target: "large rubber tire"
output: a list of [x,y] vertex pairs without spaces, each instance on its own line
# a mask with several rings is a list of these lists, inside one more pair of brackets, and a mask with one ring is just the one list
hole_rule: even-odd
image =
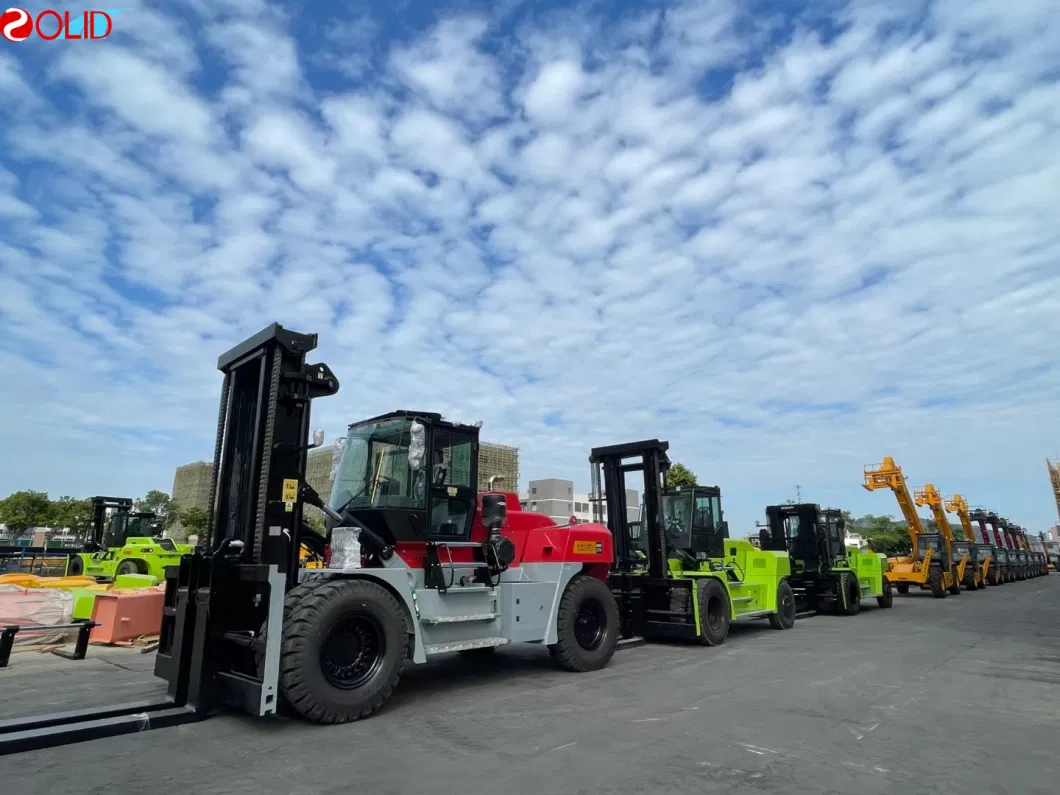
[[974,570],[967,566],[962,583],[968,591],[974,591],[978,589],[977,578]]
[[861,591],[859,581],[855,576],[843,572],[840,576],[840,586],[843,590],[842,611],[842,615],[855,616],[860,613],[861,605]]
[[948,590],[950,594],[959,596],[962,592],[961,587],[961,581],[957,579],[956,567],[951,569],[951,574],[953,578],[953,582]]
[[928,587],[935,598],[946,598],[947,592],[942,583],[942,571],[940,566],[930,566],[927,583]]
[[898,583],[895,585],[895,589],[900,595],[905,595],[909,593],[909,583]]
[[133,560],[122,560],[117,566],[115,570],[115,576],[118,576],[139,573],[139,565],[137,561]]
[[712,577],[708,577],[697,584],[697,592],[701,630],[699,641],[702,645],[711,646],[717,646],[723,644],[727,637],[730,625],[730,605],[728,592],[722,583]]
[[579,574],[569,582],[560,600],[557,615],[557,642],[549,647],[550,654],[555,662],[565,670],[573,672],[587,672],[602,669],[609,663],[616,649],[619,636],[619,610],[613,594],[608,586],[596,578]]
[[83,574],[84,570],[84,560],[78,555],[70,556],[66,573],[67,576],[79,576]]
[[777,593],[777,612],[769,615],[769,623],[773,629],[786,630],[794,627],[796,619],[796,608],[793,590],[787,580],[783,580],[778,586]]
[[409,650],[409,629],[405,612],[393,594],[380,584],[364,579],[328,579],[308,582],[291,590],[285,598],[283,636],[280,655],[280,687],[284,700],[295,712],[312,722],[330,724],[346,723],[370,716],[388,700],[397,684]]
[[889,608],[893,607],[893,592],[891,584],[886,578],[884,578],[883,587],[883,591],[880,596],[876,597],[879,607],[884,608]]

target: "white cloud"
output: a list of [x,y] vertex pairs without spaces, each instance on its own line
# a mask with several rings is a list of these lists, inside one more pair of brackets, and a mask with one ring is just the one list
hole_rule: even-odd
[[[585,460],[591,445],[657,436],[670,439],[674,457],[723,489],[733,531],[748,532],[764,505],[791,497],[797,481],[806,497],[860,512],[897,513],[893,499],[860,491],[861,467],[893,454],[914,483],[929,480],[1041,530],[1056,519],[1041,458],[1060,453],[1055,426],[1060,240],[1054,217],[1060,174],[1060,88],[1050,67],[1060,33],[1049,3],[954,2],[832,4],[831,34],[816,19],[753,18],[729,0],[616,17],[573,10],[538,16],[513,7],[489,20],[439,9],[435,26],[388,40],[385,26],[364,16],[342,23],[358,34],[346,54],[335,37],[295,36],[305,26],[260,0],[188,1],[204,29],[145,10],[144,29],[92,48],[67,48],[49,60],[20,62],[14,49],[0,56],[0,91],[12,98],[0,169],[0,367],[35,387],[0,393],[0,469],[0,493],[27,487],[58,493],[136,493],[170,485],[175,465],[210,455],[218,387],[216,355],[271,321],[320,334],[321,351],[344,385],[315,408],[315,422],[335,433],[350,420],[401,406],[428,407],[484,424],[483,438],[521,447],[523,479],[561,475],[586,486]],[[158,27],[177,32],[154,46]]]

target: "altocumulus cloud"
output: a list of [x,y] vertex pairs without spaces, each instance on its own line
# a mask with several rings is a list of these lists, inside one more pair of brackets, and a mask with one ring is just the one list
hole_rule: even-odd
[[652,436],[670,439],[675,457],[723,488],[734,529],[747,530],[765,503],[789,498],[798,482],[807,498],[864,512],[896,512],[891,498],[860,491],[861,465],[894,454],[915,483],[929,480],[1041,530],[1054,518],[1041,458],[1060,449],[1056,431],[1060,276],[1056,206],[1060,183],[1060,26],[1049,0],[952,0],[791,4],[785,15],[734,0],[549,10],[538,4],[377,7],[331,3],[270,5],[260,0],[175,0],[124,11],[106,43],[28,41],[0,49],[3,148],[0,157],[0,492],[29,487],[82,495],[168,488],[174,465],[209,455],[219,378],[214,368],[218,352],[272,320],[321,335],[320,355],[345,383],[338,397],[319,403],[315,423],[335,434],[347,421],[399,406],[429,407],[485,425],[484,438],[521,447],[523,477],[570,476],[585,488],[589,446]]

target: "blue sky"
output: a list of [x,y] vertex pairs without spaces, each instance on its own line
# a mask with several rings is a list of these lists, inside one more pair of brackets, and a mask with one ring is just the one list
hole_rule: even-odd
[[1060,28],[1052,2],[984,0],[794,3],[717,0],[662,5],[529,3],[271,4],[259,0],[177,0],[126,7],[107,42],[0,42],[0,96],[5,97],[0,156],[0,367],[9,380],[0,397],[0,493],[26,487],[79,495],[170,489],[174,466],[210,455],[218,390],[217,353],[273,320],[321,335],[320,355],[344,382],[340,394],[318,404],[314,421],[333,436],[354,419],[405,406],[427,406],[484,426],[483,439],[521,447],[522,478],[569,477],[586,489],[588,449],[595,445],[659,436],[705,482],[721,484],[733,530],[749,530],[766,505],[795,495],[862,513],[899,513],[891,496],[861,490],[862,467],[892,454],[915,485],[928,481],[1039,531],[1056,521],[1043,458],[1060,453],[1057,418],[1060,275],[1056,210],[1060,181]]

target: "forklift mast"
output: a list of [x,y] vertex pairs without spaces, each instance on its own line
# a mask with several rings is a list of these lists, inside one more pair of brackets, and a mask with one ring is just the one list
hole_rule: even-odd
[[105,547],[105,539],[108,523],[108,512],[113,511],[112,516],[127,517],[133,508],[133,499],[125,497],[120,498],[103,496],[94,496],[92,500],[92,528],[85,545],[87,551],[102,551]]
[[591,449],[590,458],[594,515],[594,521],[605,525],[602,506],[606,505],[606,524],[614,539],[616,572],[629,574],[643,560],[635,559],[626,507],[626,473],[643,472],[643,505],[639,520],[640,535],[647,540],[648,576],[661,579],[668,574],[668,553],[663,521],[661,496],[665,489],[665,478],[670,465],[667,442],[654,439]]
[[[183,556],[179,566],[167,567],[163,609],[154,674],[167,682],[167,696],[155,701],[137,701],[81,710],[0,721],[0,755],[199,721],[223,704],[258,717],[277,712],[280,632],[261,632],[263,626],[281,627],[285,593],[297,581],[302,492],[311,493],[305,482],[311,400],[337,392],[339,383],[326,364],[306,364],[305,355],[316,347],[317,335],[294,333],[274,323],[218,358],[218,368],[224,375],[209,499],[209,525],[194,553]],[[94,504],[102,506],[112,498],[101,498]]]

